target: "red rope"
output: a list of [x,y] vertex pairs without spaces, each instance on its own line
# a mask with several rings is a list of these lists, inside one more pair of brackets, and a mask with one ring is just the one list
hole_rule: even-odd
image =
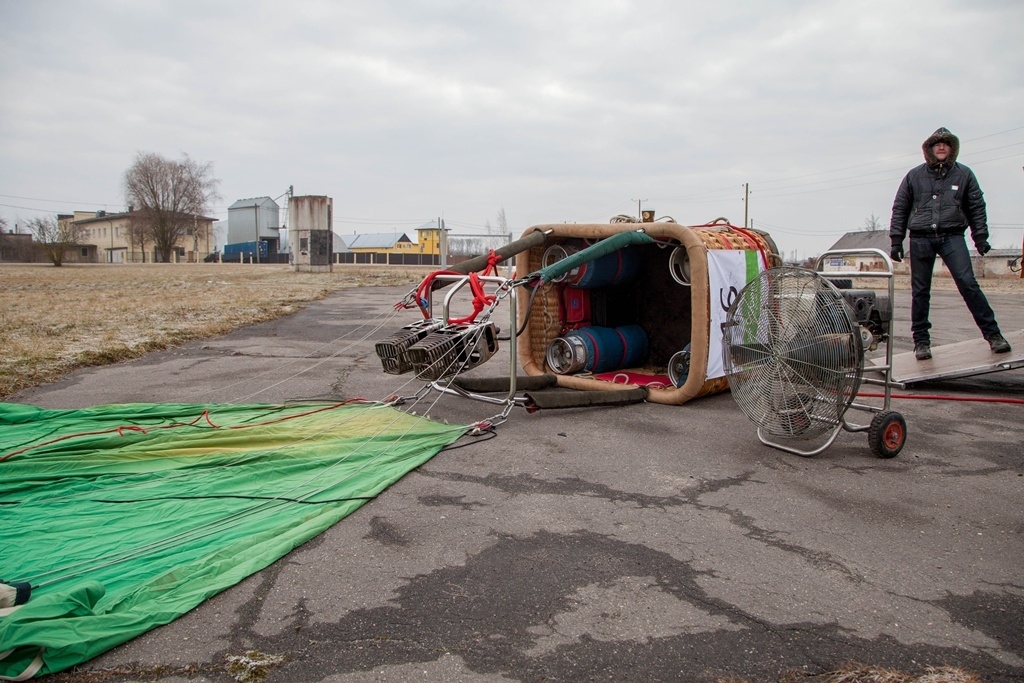
[[[691,227],[696,228],[722,228],[733,231],[739,234],[752,249],[757,251],[760,255],[765,269],[770,267],[768,261],[767,255],[761,241],[756,234],[745,228],[739,227],[720,219],[719,220]],[[733,247],[729,246],[727,248],[731,249]]]
[[[453,324],[472,322],[485,306],[493,302],[497,297],[485,295],[476,273],[469,273],[470,285],[474,295],[474,313],[456,321],[448,321]],[[431,317],[427,307],[428,297],[435,278],[440,275],[452,275],[461,276],[465,274],[449,270],[439,270],[430,274],[420,283],[415,292],[416,303],[427,320]],[[487,265],[479,274],[485,277],[496,274],[498,264],[503,259],[491,248],[487,260]],[[394,305],[396,310],[413,307],[404,301],[400,301]]]
[[449,321],[449,324],[464,324],[473,322],[479,313],[483,311],[486,306],[493,304],[496,299],[496,295],[487,295],[484,290],[483,285],[476,273],[470,273],[469,278],[470,288],[474,295],[472,303],[474,310],[471,314],[465,317]]
[[735,226],[730,226],[731,229],[741,234],[754,248],[760,254],[764,268],[767,269],[770,267],[767,259],[767,256],[760,240],[751,232],[746,229]]
[[[473,294],[473,313],[463,318],[445,321],[449,324],[461,324],[473,322],[486,306],[491,305],[496,299],[496,295],[487,295],[480,280],[480,276],[475,272],[468,275],[470,287]],[[443,271],[436,271],[427,276],[418,287],[416,293],[417,302],[426,320],[430,318],[430,314],[427,308],[428,295],[434,279],[440,275],[453,275],[462,276],[463,274],[445,270]],[[488,262],[497,257],[492,250]]]
[[[919,395],[897,394],[891,394],[889,398],[900,399],[941,400],[953,401],[976,402],[998,403],[1019,404],[1024,405],[1024,399],[1005,398],[995,397],[973,397],[951,396],[935,395],[923,394]],[[858,392],[857,397],[884,398],[884,393],[870,393]]]
[[497,253],[492,249],[491,249],[488,256],[486,268],[482,271],[482,275],[487,276],[496,274],[497,265],[501,259]]
[[425,319],[430,319],[430,314],[427,308],[428,296],[435,278],[440,275],[461,275],[461,274],[446,270],[439,270],[431,273],[421,282],[416,291],[416,303],[420,309]]
[[[20,454],[43,447],[68,440],[91,436],[116,433],[119,437],[124,437],[126,431],[139,432],[148,436],[149,430],[166,429],[194,426],[203,419],[214,429],[222,429],[210,419],[209,409],[204,411],[192,421],[184,423],[174,423],[166,425],[159,425],[146,428],[134,425],[124,425],[103,430],[76,433],[63,436],[44,442],[32,445],[0,456],[0,462]],[[344,401],[316,409],[263,422],[226,427],[229,429],[246,429],[274,424],[315,414],[321,412],[338,408],[347,404],[364,401],[358,398]]]

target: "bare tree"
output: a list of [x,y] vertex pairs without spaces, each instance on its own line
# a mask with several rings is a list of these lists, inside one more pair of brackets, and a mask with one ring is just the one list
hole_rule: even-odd
[[195,217],[206,212],[211,203],[221,197],[217,192],[219,181],[213,177],[212,163],[201,164],[184,155],[180,161],[166,159],[158,154],[138,152],[133,165],[124,173],[123,184],[126,202],[134,207],[132,237],[144,246],[147,237],[153,244],[162,261],[169,261],[180,240],[189,234],[195,224]]
[[8,237],[9,224],[6,218],[0,216],[0,260],[11,259],[13,256],[13,251],[11,243],[12,239]]
[[127,227],[127,236],[129,244],[129,252],[133,261],[137,245],[143,263],[146,263],[146,246],[148,231],[148,224],[140,217],[135,213],[133,208],[129,206],[129,221]]
[[872,232],[876,232],[884,229],[881,223],[881,219],[872,213],[869,218],[865,219],[865,231]]
[[78,244],[82,235],[82,228],[76,225],[71,218],[38,217],[28,220],[27,227],[49,260],[57,267],[61,266],[68,251]]
[[503,205],[499,210],[497,216],[497,229],[500,234],[506,235],[510,232],[508,223],[506,218],[505,211]]

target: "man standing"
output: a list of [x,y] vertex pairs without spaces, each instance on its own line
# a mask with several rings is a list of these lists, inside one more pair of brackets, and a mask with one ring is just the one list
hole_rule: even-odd
[[925,163],[912,169],[903,180],[895,197],[890,224],[891,258],[900,262],[904,256],[903,243],[906,232],[910,233],[911,288],[912,292],[911,327],[917,360],[931,359],[929,310],[931,283],[936,257],[941,257],[980,330],[994,353],[1007,353],[1012,349],[1001,333],[993,311],[975,277],[965,239],[965,232],[969,228],[978,253],[984,256],[989,250],[986,206],[982,191],[972,170],[956,162],[960,140],[945,128],[938,128],[922,145]]

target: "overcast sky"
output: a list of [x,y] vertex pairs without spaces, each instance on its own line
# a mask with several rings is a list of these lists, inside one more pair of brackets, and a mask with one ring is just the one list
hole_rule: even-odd
[[642,206],[690,225],[721,217],[743,224],[745,183],[749,183],[749,216],[755,227],[769,230],[785,254],[818,254],[847,231],[862,229],[872,214],[887,228],[893,196],[905,171],[921,162],[920,144],[937,127],[946,126],[962,139],[960,160],[974,169],[986,194],[994,247],[1021,246],[1024,224],[1024,1],[974,0],[579,1],[381,0],[266,1],[0,0],[0,214],[12,225],[43,213],[125,209],[120,179],[139,151],[212,163],[224,197],[208,213],[221,220],[236,199],[297,193],[333,196],[338,233],[406,231],[440,215],[454,232],[479,232],[503,210],[516,236],[531,225],[554,222],[602,222]]

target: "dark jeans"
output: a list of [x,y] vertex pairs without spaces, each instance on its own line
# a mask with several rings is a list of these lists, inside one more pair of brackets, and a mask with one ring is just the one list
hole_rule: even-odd
[[931,283],[936,257],[943,260],[982,334],[987,338],[1000,332],[994,313],[975,277],[964,235],[925,237],[910,236],[910,251],[912,303],[911,309],[912,333],[915,343],[930,343],[929,330],[931,326],[929,319]]

